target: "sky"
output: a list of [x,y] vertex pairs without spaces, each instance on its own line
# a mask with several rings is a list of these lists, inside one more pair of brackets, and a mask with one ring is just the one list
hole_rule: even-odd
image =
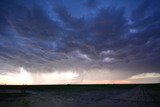
[[1,0],[0,3],[0,84],[109,84],[156,83],[160,83],[160,6],[160,0]]

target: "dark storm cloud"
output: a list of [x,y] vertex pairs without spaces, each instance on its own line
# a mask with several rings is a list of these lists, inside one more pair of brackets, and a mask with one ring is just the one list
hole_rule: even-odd
[[[89,20],[84,20],[84,18],[76,18],[71,16],[66,9],[61,7],[56,10],[61,20],[63,21],[67,28],[65,29],[66,38],[64,42],[66,42],[65,46],[66,49],[77,48],[81,50],[81,51],[85,53],[96,54],[100,53],[103,50],[111,48],[117,48],[115,47],[123,45],[123,43],[121,39],[123,35],[123,34],[126,30],[127,24],[126,26],[126,21],[123,15],[124,15],[124,13],[123,9],[112,7],[106,9],[102,9],[98,10],[96,17],[88,21]],[[116,41],[111,41],[114,40]],[[99,56],[94,56],[97,57]]]
[[97,8],[97,4],[101,1],[83,1],[82,5],[89,6],[87,12],[92,9],[94,10],[94,15],[91,17],[86,16],[77,17],[72,14],[71,10],[67,4],[59,5],[52,4],[46,4],[51,2],[46,1],[45,5],[43,0],[26,3],[22,3],[17,1],[10,2],[9,0],[5,1],[5,0],[1,2],[0,6],[0,53],[1,63],[11,64],[17,66],[23,66],[27,68],[37,69],[37,71],[50,71],[54,69],[70,69],[74,68],[91,69],[99,68],[102,69],[113,69],[130,72],[131,74],[143,72],[159,72],[160,58],[160,31],[159,33],[160,25],[160,10],[158,1],[151,1],[147,0],[133,9],[130,16],[126,16],[126,7],[121,7],[117,5],[111,6],[108,3],[106,7],[101,8]]
[[2,58],[4,59],[1,63],[5,62],[8,63],[18,66],[25,66],[29,67],[31,66],[35,66],[40,63],[47,63],[52,60],[56,60],[58,55],[54,55],[54,50],[51,44],[51,40],[55,40],[55,36],[59,36],[60,32],[59,32],[61,29],[56,21],[52,20],[42,7],[37,3],[36,5],[34,2],[30,1],[31,5],[23,5],[20,1],[16,1],[14,0],[10,2],[9,0],[3,0],[5,1],[1,1],[1,8],[0,6],[1,15],[0,15],[2,20],[1,21],[0,27],[1,35],[0,34],[1,49],[0,53]]
[[132,14],[132,18],[134,22],[132,26],[131,24],[132,29],[138,30],[137,31],[137,32],[133,34],[132,33],[132,37],[130,37],[131,41],[131,43],[133,46],[132,50],[135,48],[137,48],[135,52],[137,52],[135,58],[140,59],[142,58],[147,59],[142,63],[148,63],[145,65],[150,66],[155,66],[150,68],[155,68],[159,73],[159,61],[156,60],[159,59],[160,48],[159,50],[160,42],[159,43],[160,38],[160,31],[159,33],[160,25],[160,14],[159,16],[160,10],[159,6],[160,2],[158,1],[152,1],[146,0],[146,1],[139,6],[139,7],[134,10]]
[[100,4],[100,0],[85,0],[87,1],[83,4],[87,7],[90,8],[95,8],[99,5],[97,4]]
[[[61,29],[56,21],[52,20],[41,5],[39,4],[41,3],[37,3],[30,1],[26,1],[30,3],[31,4],[25,5],[24,4],[24,3],[20,1],[13,0],[11,3],[10,0],[2,1],[1,2],[1,7],[0,11],[2,11],[1,14],[1,23],[0,27],[1,33],[1,37],[4,38],[9,36],[12,35],[11,37],[13,40],[14,41],[15,36],[22,36],[22,38],[27,38],[31,40],[29,41],[50,41],[55,39],[55,35],[56,36],[60,35],[60,31]],[[8,42],[10,42],[9,40]],[[2,37],[3,36],[5,37]]]
[[71,15],[67,10],[65,7],[61,6],[60,7],[56,7],[55,10],[59,17],[63,22],[66,26],[67,27],[74,29],[81,29],[85,26],[84,19],[82,18],[76,18]]
[[[94,20],[93,20],[91,24],[90,33],[91,31],[93,36],[94,34],[95,38],[96,38],[94,43],[98,44],[96,45],[96,46],[100,45],[100,46],[96,48],[99,49],[103,50],[103,48],[107,48],[107,47],[109,48],[113,43],[116,44],[116,42],[111,42],[114,40],[116,41],[117,40],[119,41],[123,35],[126,29],[126,21],[124,17],[124,13],[123,9],[118,9],[114,7],[111,7],[107,9],[100,9],[100,10]],[[97,43],[101,43],[99,44]],[[112,48],[114,48],[113,46]]]

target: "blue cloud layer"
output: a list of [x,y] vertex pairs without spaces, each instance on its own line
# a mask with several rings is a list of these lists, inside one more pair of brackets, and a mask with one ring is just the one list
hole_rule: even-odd
[[[0,62],[1,66],[7,65],[20,66],[27,67],[25,68],[41,71],[53,69],[68,69],[77,68],[90,69],[99,68],[104,69],[108,68],[138,73],[139,72],[160,72],[160,34],[160,12],[159,1],[151,1],[147,0],[145,1],[135,2],[136,6],[128,8],[129,2],[121,1],[125,4],[122,6],[118,5],[116,1],[112,2],[106,1],[106,6],[104,5],[105,1],[100,1],[96,0],[92,1],[79,1],[79,5],[73,1],[69,1],[70,4],[67,4],[62,1],[57,2],[49,0],[48,1],[40,0],[31,1],[31,0],[26,1],[16,0],[1,0],[0,7]],[[77,6],[75,10],[71,7]],[[82,13],[78,15],[75,11]]]

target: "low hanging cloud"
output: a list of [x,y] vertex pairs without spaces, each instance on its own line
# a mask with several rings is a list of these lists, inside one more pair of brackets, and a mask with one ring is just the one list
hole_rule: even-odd
[[22,67],[18,67],[17,70],[19,72],[13,73],[8,73],[4,75],[0,75],[0,84],[2,84],[1,82],[9,84],[19,84],[17,85],[26,84],[52,84],[50,83],[55,84],[60,84],[71,83],[69,82],[73,83],[71,82],[76,81],[78,80],[74,80],[79,76],[79,74],[73,71],[60,72],[56,71],[51,73],[43,73],[45,72],[41,73],[32,73],[28,71]]
[[137,79],[150,78],[160,78],[160,73],[141,73],[143,74],[134,75],[129,78],[130,79]]

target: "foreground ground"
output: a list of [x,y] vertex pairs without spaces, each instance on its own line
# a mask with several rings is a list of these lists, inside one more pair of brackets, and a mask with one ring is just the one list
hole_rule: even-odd
[[43,85],[30,86],[26,85],[20,86],[15,86],[1,85],[0,88],[0,107],[160,107],[160,84],[148,84],[144,85],[144,84],[139,85],[133,84],[135,85],[49,85],[41,86]]

